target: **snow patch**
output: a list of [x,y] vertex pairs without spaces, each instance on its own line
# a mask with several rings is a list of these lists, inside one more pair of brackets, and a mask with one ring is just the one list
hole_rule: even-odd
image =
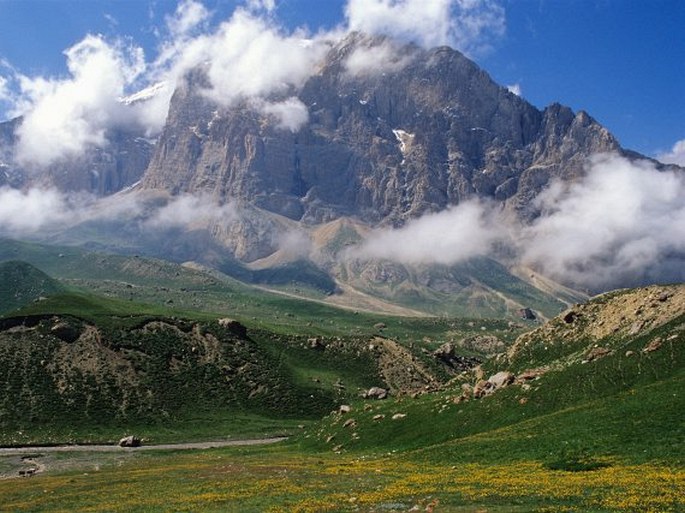
[[126,105],[131,105],[137,103],[146,101],[151,99],[155,97],[168,86],[166,81],[162,81],[152,85],[128,96],[123,97],[119,98],[120,102]]
[[399,142],[400,150],[405,156],[411,148],[411,146],[414,142],[415,134],[412,134],[400,129],[393,129],[393,133],[398,141]]

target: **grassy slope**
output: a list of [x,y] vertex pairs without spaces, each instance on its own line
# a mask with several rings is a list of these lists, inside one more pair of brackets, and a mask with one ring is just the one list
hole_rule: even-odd
[[64,291],[64,287],[40,270],[25,262],[19,261],[0,262],[0,314],[12,311],[40,298]]

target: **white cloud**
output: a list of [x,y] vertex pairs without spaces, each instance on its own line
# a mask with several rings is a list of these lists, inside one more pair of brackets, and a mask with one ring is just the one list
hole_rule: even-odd
[[211,87],[207,92],[208,96],[220,104],[229,105],[240,98],[260,97],[287,92],[302,85],[313,72],[316,64],[324,54],[326,47],[319,41],[308,40],[303,33],[284,34],[263,19],[255,17],[246,11],[239,9],[233,15],[231,19],[220,26],[217,33],[206,40],[205,57],[207,63],[207,74]]
[[309,121],[309,113],[306,105],[296,97],[292,97],[280,102],[265,102],[260,106],[260,110],[265,114],[274,117],[277,121],[277,127],[292,132],[296,132]]
[[195,0],[183,0],[178,4],[174,14],[166,18],[166,23],[168,28],[174,39],[184,38],[188,36],[199,27],[201,27],[210,17],[210,13],[202,3]]
[[685,173],[660,172],[648,161],[633,162],[614,155],[604,155],[594,158],[584,180],[565,187],[557,182],[537,198],[544,214],[528,228],[523,229],[521,250],[523,260],[534,265],[550,276],[596,290],[603,287],[674,278],[681,280],[685,279],[685,268],[682,261],[685,256]]
[[522,89],[520,85],[521,84],[516,83],[516,84],[507,85],[506,87],[508,91],[517,96],[521,97],[522,95]]
[[442,212],[429,214],[417,219],[409,221],[404,227],[397,229],[383,229],[372,232],[365,242],[349,251],[348,257],[363,259],[386,259],[405,264],[454,264],[478,256],[489,254],[492,250],[493,244],[506,235],[493,214],[494,210],[484,203],[473,200],[458,205]]
[[202,195],[196,196],[187,194],[173,198],[163,206],[151,214],[144,222],[145,228],[154,229],[189,228],[194,225],[204,227],[213,222],[229,222],[235,220],[238,216],[236,207],[231,203],[220,205],[210,197]]
[[390,39],[370,47],[359,46],[347,57],[344,63],[346,71],[351,75],[374,75],[387,72],[394,72],[402,69],[412,61],[413,54],[405,52],[400,52],[396,45]]
[[290,230],[279,234],[277,241],[278,249],[286,256],[292,259],[305,258],[309,257],[313,248],[312,242],[308,235],[305,232],[297,230]]
[[657,159],[664,163],[674,164],[685,167],[685,140],[680,140],[674,144],[670,152],[668,152],[658,155]]
[[478,53],[489,46],[492,39],[502,35],[505,28],[504,9],[494,0],[348,0],[345,11],[350,29],[372,34],[386,34],[400,39],[413,41],[425,47],[448,45],[470,54]]
[[58,227],[72,221],[74,217],[74,213],[66,197],[62,194],[54,190],[32,189],[25,191],[4,187],[0,189],[0,233],[13,236],[36,232],[42,229],[50,227]]
[[62,79],[30,78],[26,76],[18,76],[22,98],[15,107],[15,114],[24,113],[24,120],[18,132],[17,159],[21,164],[43,166],[67,156],[78,155],[90,145],[104,145],[107,129],[118,124],[130,122],[127,111],[118,99],[145,69],[143,51],[138,47],[125,45],[121,42],[110,44],[100,36],[89,35],[80,42],[65,51],[70,78]]
[[246,5],[248,9],[255,12],[264,11],[270,13],[274,11],[276,7],[276,4],[275,0],[247,0]]
[[0,78],[0,102],[2,101],[6,102],[11,100],[11,96],[9,88],[9,80],[1,75]]

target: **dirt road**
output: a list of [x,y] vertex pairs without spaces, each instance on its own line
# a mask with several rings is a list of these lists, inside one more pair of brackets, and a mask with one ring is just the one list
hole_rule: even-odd
[[264,445],[276,443],[286,440],[288,437],[276,437],[272,438],[251,439],[239,440],[220,440],[216,441],[183,443],[148,445],[144,445],[134,448],[122,448],[115,444],[103,445],[74,445],[52,446],[43,447],[37,446],[33,446],[6,448],[0,448],[0,456],[5,455],[19,455],[24,454],[68,452],[115,452],[157,450],[184,450],[217,448],[235,446],[241,446]]
[[251,446],[272,444],[284,441],[287,437],[235,440],[226,440],[150,445],[144,445],[134,448],[122,448],[115,444],[105,445],[72,445],[41,447],[31,446],[9,448],[0,448],[0,466],[5,467],[5,471],[0,473],[0,480],[13,479],[23,477],[29,477],[54,470],[56,460],[49,455],[56,453],[74,453],[73,458],[60,459],[56,466],[58,471],[72,468],[91,467],[98,471],[101,458],[96,457],[94,453],[113,453],[116,458],[127,455],[132,456],[141,451],[190,450],[197,450],[238,446]]

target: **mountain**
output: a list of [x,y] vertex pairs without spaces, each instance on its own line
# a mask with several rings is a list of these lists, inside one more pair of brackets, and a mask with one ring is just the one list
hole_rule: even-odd
[[[279,119],[263,114],[246,102],[227,109],[218,108],[201,93],[205,79],[199,69],[174,94],[166,124],[141,187],[191,193],[206,192],[223,200],[238,200],[297,221],[318,224],[349,215],[367,223],[397,223],[428,212],[439,211],[474,196],[496,199],[525,220],[536,215],[532,200],[553,177],[568,179],[581,175],[586,158],[598,152],[622,151],[616,139],[585,112],[575,113],[557,103],[541,111],[499,85],[460,52],[444,46],[425,51],[414,46],[399,46],[390,39],[354,33],[332,48],[318,70],[295,94],[309,112],[309,122],[295,131],[281,129]],[[350,69],[353,58],[389,46],[402,62],[377,62],[374,68]]]
[[[608,151],[630,159],[645,158],[621,147],[615,137],[589,115],[555,103],[541,111],[497,83],[467,57],[447,46],[426,50],[384,37],[353,33],[330,47],[314,73],[299,87],[261,99],[250,98],[222,106],[208,97],[209,80],[202,66],[188,73],[174,91],[165,125],[155,146],[135,133],[112,134],[108,148],[92,148],[79,160],[63,161],[33,175],[6,164],[4,181],[19,184],[51,183],[63,190],[85,190],[114,197],[108,205],[131,205],[125,215],[111,217],[88,214],[87,220],[49,233],[49,241],[131,254],[140,254],[210,266],[239,279],[283,289],[298,295],[327,295],[327,301],[343,305],[382,303],[431,314],[482,316],[516,315],[527,307],[546,319],[588,296],[523,266],[503,244],[495,244],[484,257],[457,259],[458,263],[418,264],[393,258],[354,254],[348,250],[377,236],[377,230],[402,227],[421,216],[444,212],[475,199],[486,204],[508,224],[527,227],[542,213],[538,196],[555,179],[571,183],[584,175],[589,157]],[[20,120],[0,125],[0,136],[10,144]],[[135,104],[154,94],[156,86],[126,100]]]

